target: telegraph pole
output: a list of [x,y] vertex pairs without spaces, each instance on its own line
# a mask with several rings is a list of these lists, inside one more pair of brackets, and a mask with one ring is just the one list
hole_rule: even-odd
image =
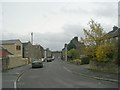
[[[30,35],[31,40],[30,41],[33,46],[33,32],[31,32],[31,37]],[[33,51],[34,51],[32,47],[31,58],[31,63],[33,61],[33,57],[34,57]]]
[[67,44],[65,44],[65,59],[67,62]]
[[33,46],[33,32],[31,32],[31,42]]

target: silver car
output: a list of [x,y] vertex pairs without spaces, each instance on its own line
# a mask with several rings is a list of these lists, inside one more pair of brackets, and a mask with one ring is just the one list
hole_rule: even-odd
[[43,65],[43,61],[39,59],[37,59],[33,61],[32,64],[32,68],[39,67],[41,67],[42,69]]

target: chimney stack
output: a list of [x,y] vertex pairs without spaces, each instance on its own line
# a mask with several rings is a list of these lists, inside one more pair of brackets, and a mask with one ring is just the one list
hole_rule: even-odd
[[115,26],[113,27],[113,31],[117,30],[118,28],[119,27]]

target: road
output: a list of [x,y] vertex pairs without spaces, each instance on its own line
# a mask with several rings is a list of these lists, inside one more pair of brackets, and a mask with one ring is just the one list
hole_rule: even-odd
[[[44,67],[42,68],[31,68],[19,78],[19,80],[17,84],[17,88],[118,88],[118,87],[117,83],[106,81],[101,80],[97,80],[92,78],[85,77],[79,74],[73,73],[73,70],[70,70],[67,64],[69,63],[63,62],[63,61],[59,59],[55,59],[54,61],[50,62],[44,62]],[[80,73],[79,71],[78,73]],[[74,70],[74,67],[73,68]]]

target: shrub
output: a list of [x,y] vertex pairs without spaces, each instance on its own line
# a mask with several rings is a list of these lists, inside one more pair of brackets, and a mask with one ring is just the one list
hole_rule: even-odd
[[97,60],[103,62],[107,62],[114,58],[115,52],[116,51],[115,47],[111,44],[107,44],[103,45],[100,45],[97,49],[96,54]]
[[81,64],[89,64],[90,58],[87,56],[82,56],[80,57],[81,61]]
[[74,62],[72,63],[79,65],[81,64],[81,60],[80,59],[76,59],[72,61]]

